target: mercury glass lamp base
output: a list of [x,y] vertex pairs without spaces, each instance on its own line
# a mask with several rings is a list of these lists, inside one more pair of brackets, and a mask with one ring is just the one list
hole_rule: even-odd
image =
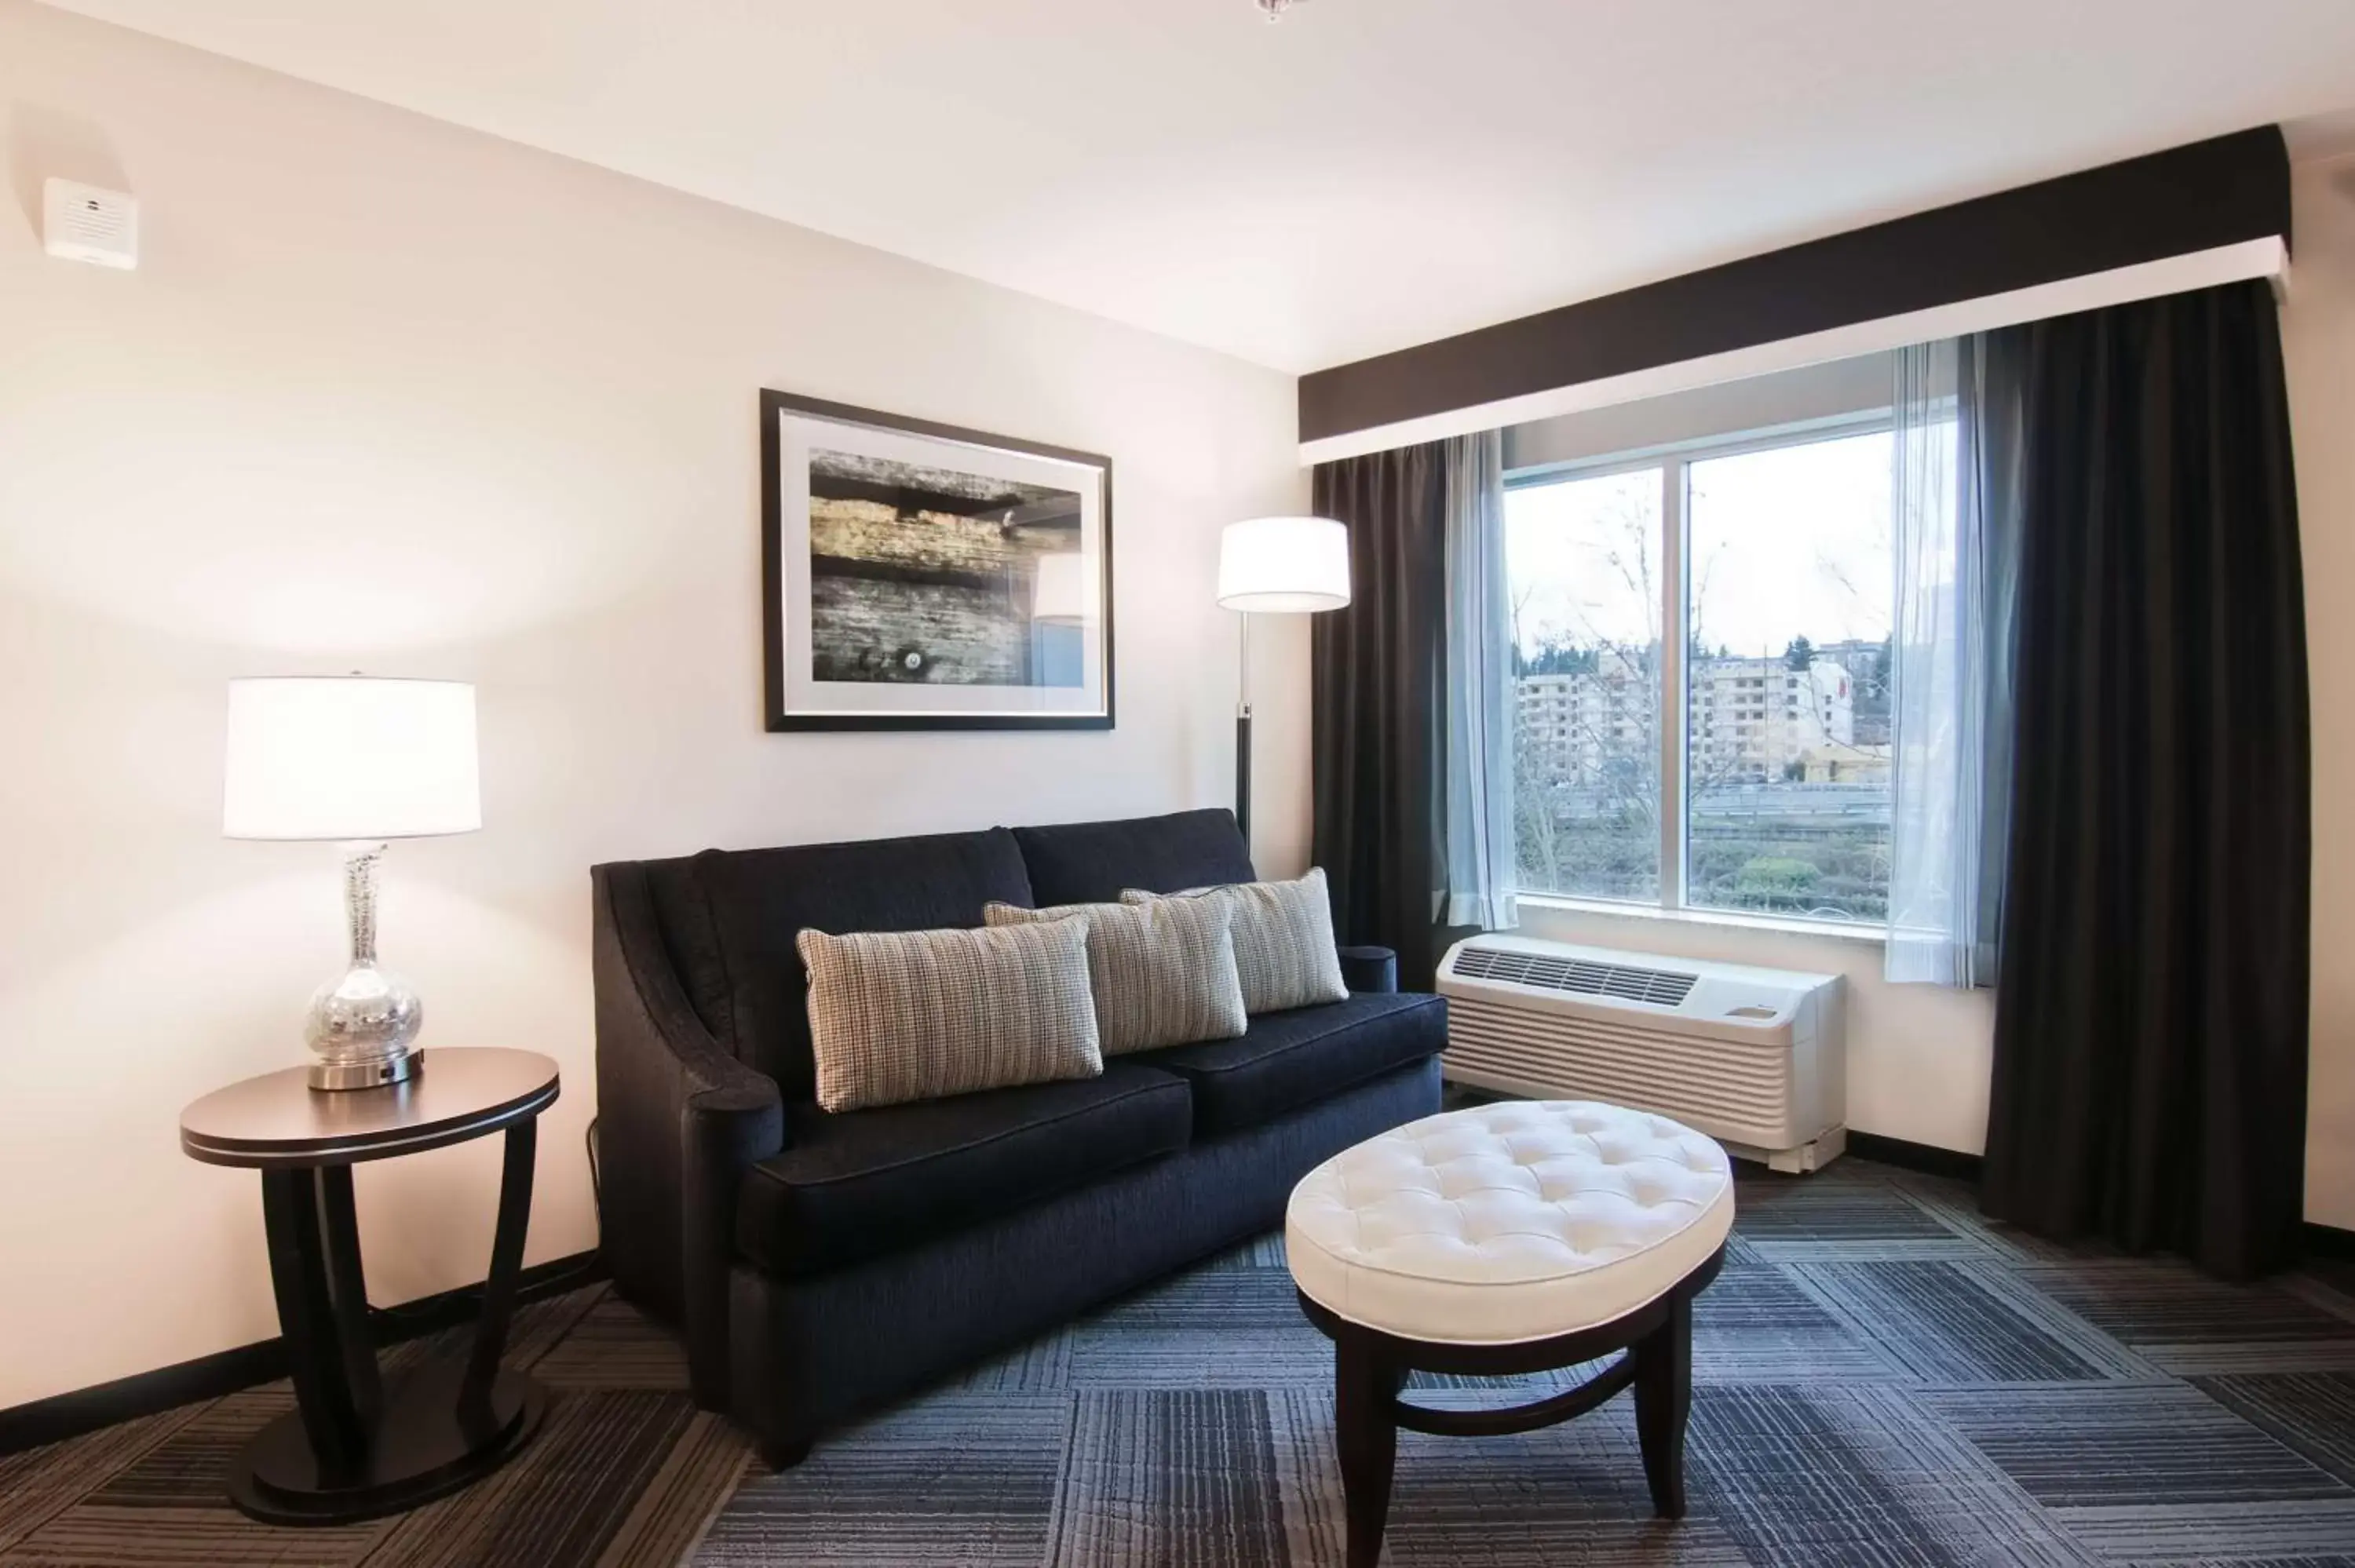
[[423,1074],[424,1055],[422,1049],[410,1049],[394,1056],[358,1062],[314,1062],[309,1066],[307,1079],[310,1089],[325,1091],[343,1091],[370,1088],[413,1080]]
[[385,848],[380,842],[357,842],[346,844],[345,891],[350,943],[350,962],[343,976],[314,991],[306,1015],[304,1037],[317,1058],[309,1068],[307,1082],[314,1090],[338,1091],[371,1088],[409,1081],[421,1071],[421,1055],[412,1045],[424,1022],[421,1001],[412,985],[377,962],[377,870]]

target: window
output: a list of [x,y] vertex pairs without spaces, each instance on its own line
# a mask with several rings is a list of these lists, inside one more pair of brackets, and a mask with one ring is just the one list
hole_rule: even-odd
[[[1889,884],[1891,440],[1885,423],[1858,422],[1829,431],[1689,449],[1662,461],[1513,476],[1506,499],[1507,546],[1517,680],[1516,831],[1520,887],[1533,893],[1877,923],[1886,916]],[[1570,743],[1546,743],[1534,721],[1540,711],[1570,721]]]
[[1561,716],[1557,747],[1539,745],[1529,723],[1517,729],[1514,778],[1517,850],[1522,887],[1587,896],[1652,901],[1661,895],[1660,674],[1662,470],[1651,468],[1509,489],[1505,514],[1516,683]]

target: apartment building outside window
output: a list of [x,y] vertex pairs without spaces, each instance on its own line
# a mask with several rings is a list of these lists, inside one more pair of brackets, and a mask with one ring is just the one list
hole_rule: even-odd
[[1824,428],[1511,476],[1507,494],[1507,553],[1514,635],[1516,843],[1519,885],[1525,893],[1876,924],[1888,911],[1890,826],[1891,440],[1886,420],[1859,418]]

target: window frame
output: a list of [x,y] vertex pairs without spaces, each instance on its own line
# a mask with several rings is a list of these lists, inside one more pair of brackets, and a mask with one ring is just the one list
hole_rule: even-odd
[[1518,889],[1521,901],[1582,911],[1882,940],[1884,924],[1693,906],[1689,901],[1690,837],[1688,810],[1691,703],[1687,659],[1690,641],[1689,470],[1692,463],[1876,433],[1895,434],[1895,409],[1884,406],[1731,434],[1709,436],[1511,470],[1503,476],[1507,492],[1657,469],[1660,474],[1661,646],[1659,690],[1659,895],[1656,901]]

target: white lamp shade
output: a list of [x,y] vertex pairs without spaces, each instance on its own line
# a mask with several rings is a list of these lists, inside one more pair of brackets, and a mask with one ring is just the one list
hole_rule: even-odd
[[466,683],[352,677],[246,679],[229,683],[222,832],[234,839],[368,840],[464,832],[481,827],[474,688]]
[[1348,529],[1338,521],[1318,517],[1275,516],[1229,524],[1222,532],[1217,602],[1224,608],[1249,612],[1315,612],[1344,608],[1351,599]]
[[1032,620],[1059,624],[1083,625],[1095,618],[1095,577],[1086,569],[1088,563],[1082,552],[1071,551],[1042,555],[1037,559]]

